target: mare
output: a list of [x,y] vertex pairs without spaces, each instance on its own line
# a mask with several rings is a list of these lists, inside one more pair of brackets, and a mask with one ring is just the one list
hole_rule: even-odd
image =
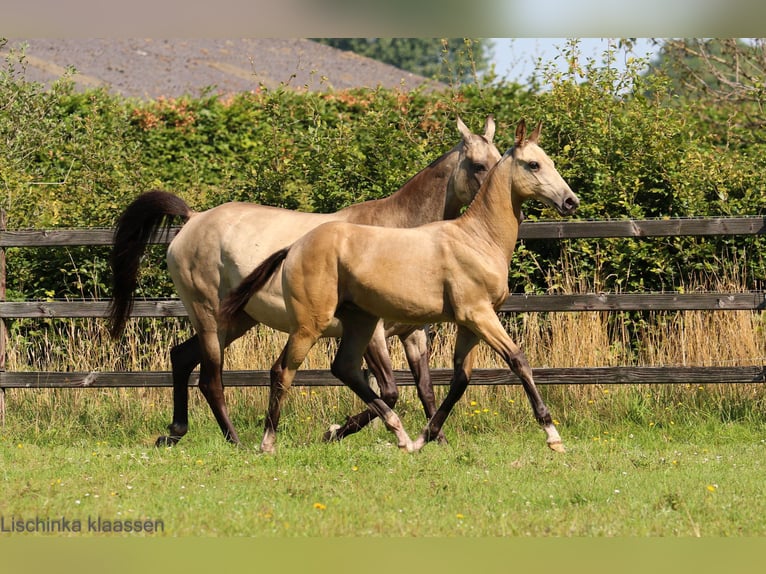
[[[261,450],[268,453],[274,452],[281,404],[299,366],[319,337],[337,333],[342,325],[342,338],[331,368],[333,374],[353,390],[397,437],[399,447],[410,452],[420,450],[427,442],[437,437],[445,420],[469,383],[472,367],[472,352],[481,339],[500,355],[522,382],[536,419],[547,435],[547,444],[555,451],[565,450],[550,413],[534,383],[532,371],[524,354],[504,330],[496,311],[508,295],[507,273],[518,234],[523,201],[534,198],[556,209],[560,215],[572,215],[580,202],[539,145],[540,123],[526,140],[526,124],[522,119],[517,126],[514,145],[493,168],[467,210],[456,219],[431,223],[412,229],[385,229],[340,222],[324,224],[268,258],[222,301],[220,318],[224,322],[234,320],[260,288],[272,289],[273,281],[281,281],[290,321],[290,333],[284,349],[272,368],[270,396]],[[412,442],[395,411],[370,388],[361,369],[362,356],[380,318],[410,324],[453,322],[458,326],[453,361],[453,374],[448,393],[417,439]],[[282,268],[281,279],[275,272]]]
[[[178,219],[185,223],[167,248],[168,270],[195,332],[192,337],[171,349],[173,392],[173,416],[168,435],[157,438],[157,446],[176,444],[188,431],[188,381],[193,370],[200,365],[199,386],[227,440],[238,445],[239,439],[229,415],[224,394],[222,376],[224,349],[258,322],[286,332],[290,325],[280,282],[276,281],[224,325],[218,321],[219,302],[251,270],[271,253],[292,243],[307,232],[323,223],[336,220],[391,227],[413,227],[432,221],[457,217],[463,207],[470,203],[489,171],[501,157],[493,142],[495,123],[491,115],[485,122],[483,135],[473,134],[459,117],[457,123],[462,140],[457,145],[407,181],[401,189],[386,198],[359,203],[330,214],[306,213],[248,203],[230,202],[202,212],[194,212],[179,196],[161,191],[143,193],[127,207],[118,220],[110,260],[113,279],[113,295],[108,316],[111,335],[116,338],[121,334],[131,311],[138,283],[139,265],[148,243],[156,232]],[[428,368],[427,336],[422,328],[390,324],[376,328],[364,356],[380,387],[384,400],[392,407],[396,402],[398,394],[385,337],[400,336],[427,418],[437,409]],[[366,411],[348,419],[345,425],[326,435],[325,439],[336,439],[357,431],[375,417],[374,412]],[[389,280],[384,274],[379,281]]]

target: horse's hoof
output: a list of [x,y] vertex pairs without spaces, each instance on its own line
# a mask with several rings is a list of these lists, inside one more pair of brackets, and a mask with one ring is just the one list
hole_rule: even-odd
[[264,444],[262,443],[258,449],[261,454],[268,455],[275,455],[276,453],[276,445],[274,444]]
[[323,442],[332,442],[339,441],[341,437],[338,434],[338,430],[342,429],[341,425],[334,424],[329,427],[328,431],[325,432],[323,436]]
[[558,441],[560,442],[556,442],[548,443],[548,447],[552,450],[559,453],[563,453],[567,452],[562,442]]
[[175,445],[180,441],[180,437],[168,436],[159,436],[155,442],[155,448],[171,447]]
[[439,434],[436,440],[436,442],[440,445],[448,445],[449,443],[447,439],[443,434]]
[[411,440],[408,440],[404,443],[400,443],[398,446],[399,448],[402,452],[411,453],[415,451],[413,443]]

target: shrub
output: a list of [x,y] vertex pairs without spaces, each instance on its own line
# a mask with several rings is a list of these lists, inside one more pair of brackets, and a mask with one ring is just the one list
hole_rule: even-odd
[[[623,73],[608,65],[615,54],[607,53],[603,62],[578,63],[576,41],[565,47],[563,57],[572,64],[563,73],[545,65],[539,72],[540,85],[527,88],[512,83],[463,85],[440,92],[386,90],[351,90],[303,93],[281,88],[223,97],[204,92],[201,96],[138,101],[111,95],[103,90],[77,92],[66,75],[50,89],[25,81],[23,51],[11,51],[0,74],[0,175],[9,228],[92,227],[111,226],[125,206],[142,191],[158,187],[182,195],[195,209],[206,209],[229,200],[250,201],[302,210],[333,211],[351,203],[387,195],[457,142],[456,115],[478,131],[488,113],[496,115],[498,148],[510,147],[518,118],[544,121],[543,145],[583,202],[578,217],[597,219],[762,214],[764,158],[757,142],[727,148],[696,107],[701,103],[677,97],[661,73],[644,74],[644,61],[633,60]],[[758,288],[764,277],[763,238],[722,237],[627,240],[528,241],[519,245],[509,274],[515,291],[553,291],[567,284],[565,272],[574,270],[585,287],[603,290],[675,289],[691,277],[715,274],[722,260],[737,258],[748,288]],[[12,295],[36,298],[107,294],[103,250],[39,250],[9,250],[8,286]],[[173,294],[163,269],[163,248],[157,248],[147,262],[143,288],[148,296]],[[530,220],[553,216],[548,209],[529,203],[525,210]]]

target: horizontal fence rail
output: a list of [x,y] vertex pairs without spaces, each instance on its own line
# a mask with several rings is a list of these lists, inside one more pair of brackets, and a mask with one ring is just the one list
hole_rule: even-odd
[[[535,384],[575,385],[608,384],[664,384],[671,382],[678,384],[699,384],[754,383],[766,382],[766,366],[714,367],[620,367],[534,368]],[[28,372],[0,373],[0,387],[21,389],[50,388],[118,388],[172,387],[172,377],[169,371],[149,372]],[[269,371],[230,370],[225,372],[225,383],[227,387],[269,387]],[[520,381],[506,369],[477,369],[472,372],[471,383],[483,385],[521,385]],[[341,382],[329,375],[328,370],[314,370],[304,369],[297,372],[293,385],[310,387],[319,386],[344,386]],[[449,385],[452,369],[431,369],[433,385]],[[398,384],[408,386],[415,385],[411,373],[406,370],[393,370]],[[193,373],[188,386],[193,387],[198,386],[198,373]]]
[[[752,235],[766,234],[766,217],[754,217],[657,219],[643,220],[606,220],[526,221],[520,226],[519,239],[638,238],[675,236]],[[59,230],[26,230],[0,231],[0,247],[36,247],[85,246],[108,246],[112,244],[113,229],[63,229]],[[160,244],[169,243],[180,229],[172,226],[169,230],[156,233],[149,242]]]
[[[670,310],[682,311],[695,310],[746,310],[759,311],[766,310],[766,293],[760,291],[741,293],[631,293],[608,294],[600,293],[586,294],[510,295],[499,309],[499,312],[556,312]],[[109,301],[102,300],[84,301],[50,301],[0,302],[0,318],[102,318],[107,316]],[[187,313],[180,300],[175,299],[137,300],[131,313],[131,317],[185,317]]]
[[[699,292],[673,293],[607,293],[510,295],[498,311],[506,313],[542,312],[740,310],[745,311],[766,311],[766,293],[760,292],[718,293]],[[520,228],[519,239],[644,238],[678,236],[753,235],[766,234],[766,216],[749,217],[595,221],[525,221]],[[620,366],[614,367],[562,368],[534,368],[536,382],[540,384],[713,384],[766,382],[766,366],[698,367],[663,366],[659,367]],[[0,354],[0,389],[79,388],[172,387],[171,372],[6,372],[4,350]],[[111,246],[113,239],[113,229],[51,230],[0,230],[0,288],[5,284],[3,249],[13,247]],[[22,318],[103,318],[108,314],[109,300],[43,301],[9,302],[0,297],[0,320]],[[136,300],[131,317],[185,317],[187,313],[179,300],[175,299]],[[234,387],[269,386],[269,371],[226,371],[225,385]],[[520,384],[506,369],[478,369],[473,372],[472,383],[485,385]],[[342,386],[327,370],[300,370],[296,376],[295,385],[312,386]],[[448,385],[452,373],[451,369],[433,369],[432,378],[435,385]],[[180,228],[171,228],[153,236],[151,243],[168,244]],[[395,378],[404,385],[413,385],[410,371],[398,370]],[[190,386],[197,386],[197,373],[190,379]],[[0,418],[5,409],[0,403]]]

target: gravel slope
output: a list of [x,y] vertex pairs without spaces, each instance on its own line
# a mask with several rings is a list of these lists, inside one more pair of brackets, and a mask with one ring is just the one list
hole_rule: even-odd
[[140,98],[177,97],[185,94],[196,96],[204,89],[212,87],[217,94],[256,90],[260,83],[271,89],[285,83],[289,88],[321,91],[354,87],[400,87],[408,91],[426,82],[438,89],[445,86],[386,64],[303,39],[152,39],[143,38],[123,39],[13,39],[9,40],[2,52],[26,46],[26,79],[48,84],[63,74],[70,65],[78,71],[74,78],[79,87],[86,88],[103,85],[121,95]]

